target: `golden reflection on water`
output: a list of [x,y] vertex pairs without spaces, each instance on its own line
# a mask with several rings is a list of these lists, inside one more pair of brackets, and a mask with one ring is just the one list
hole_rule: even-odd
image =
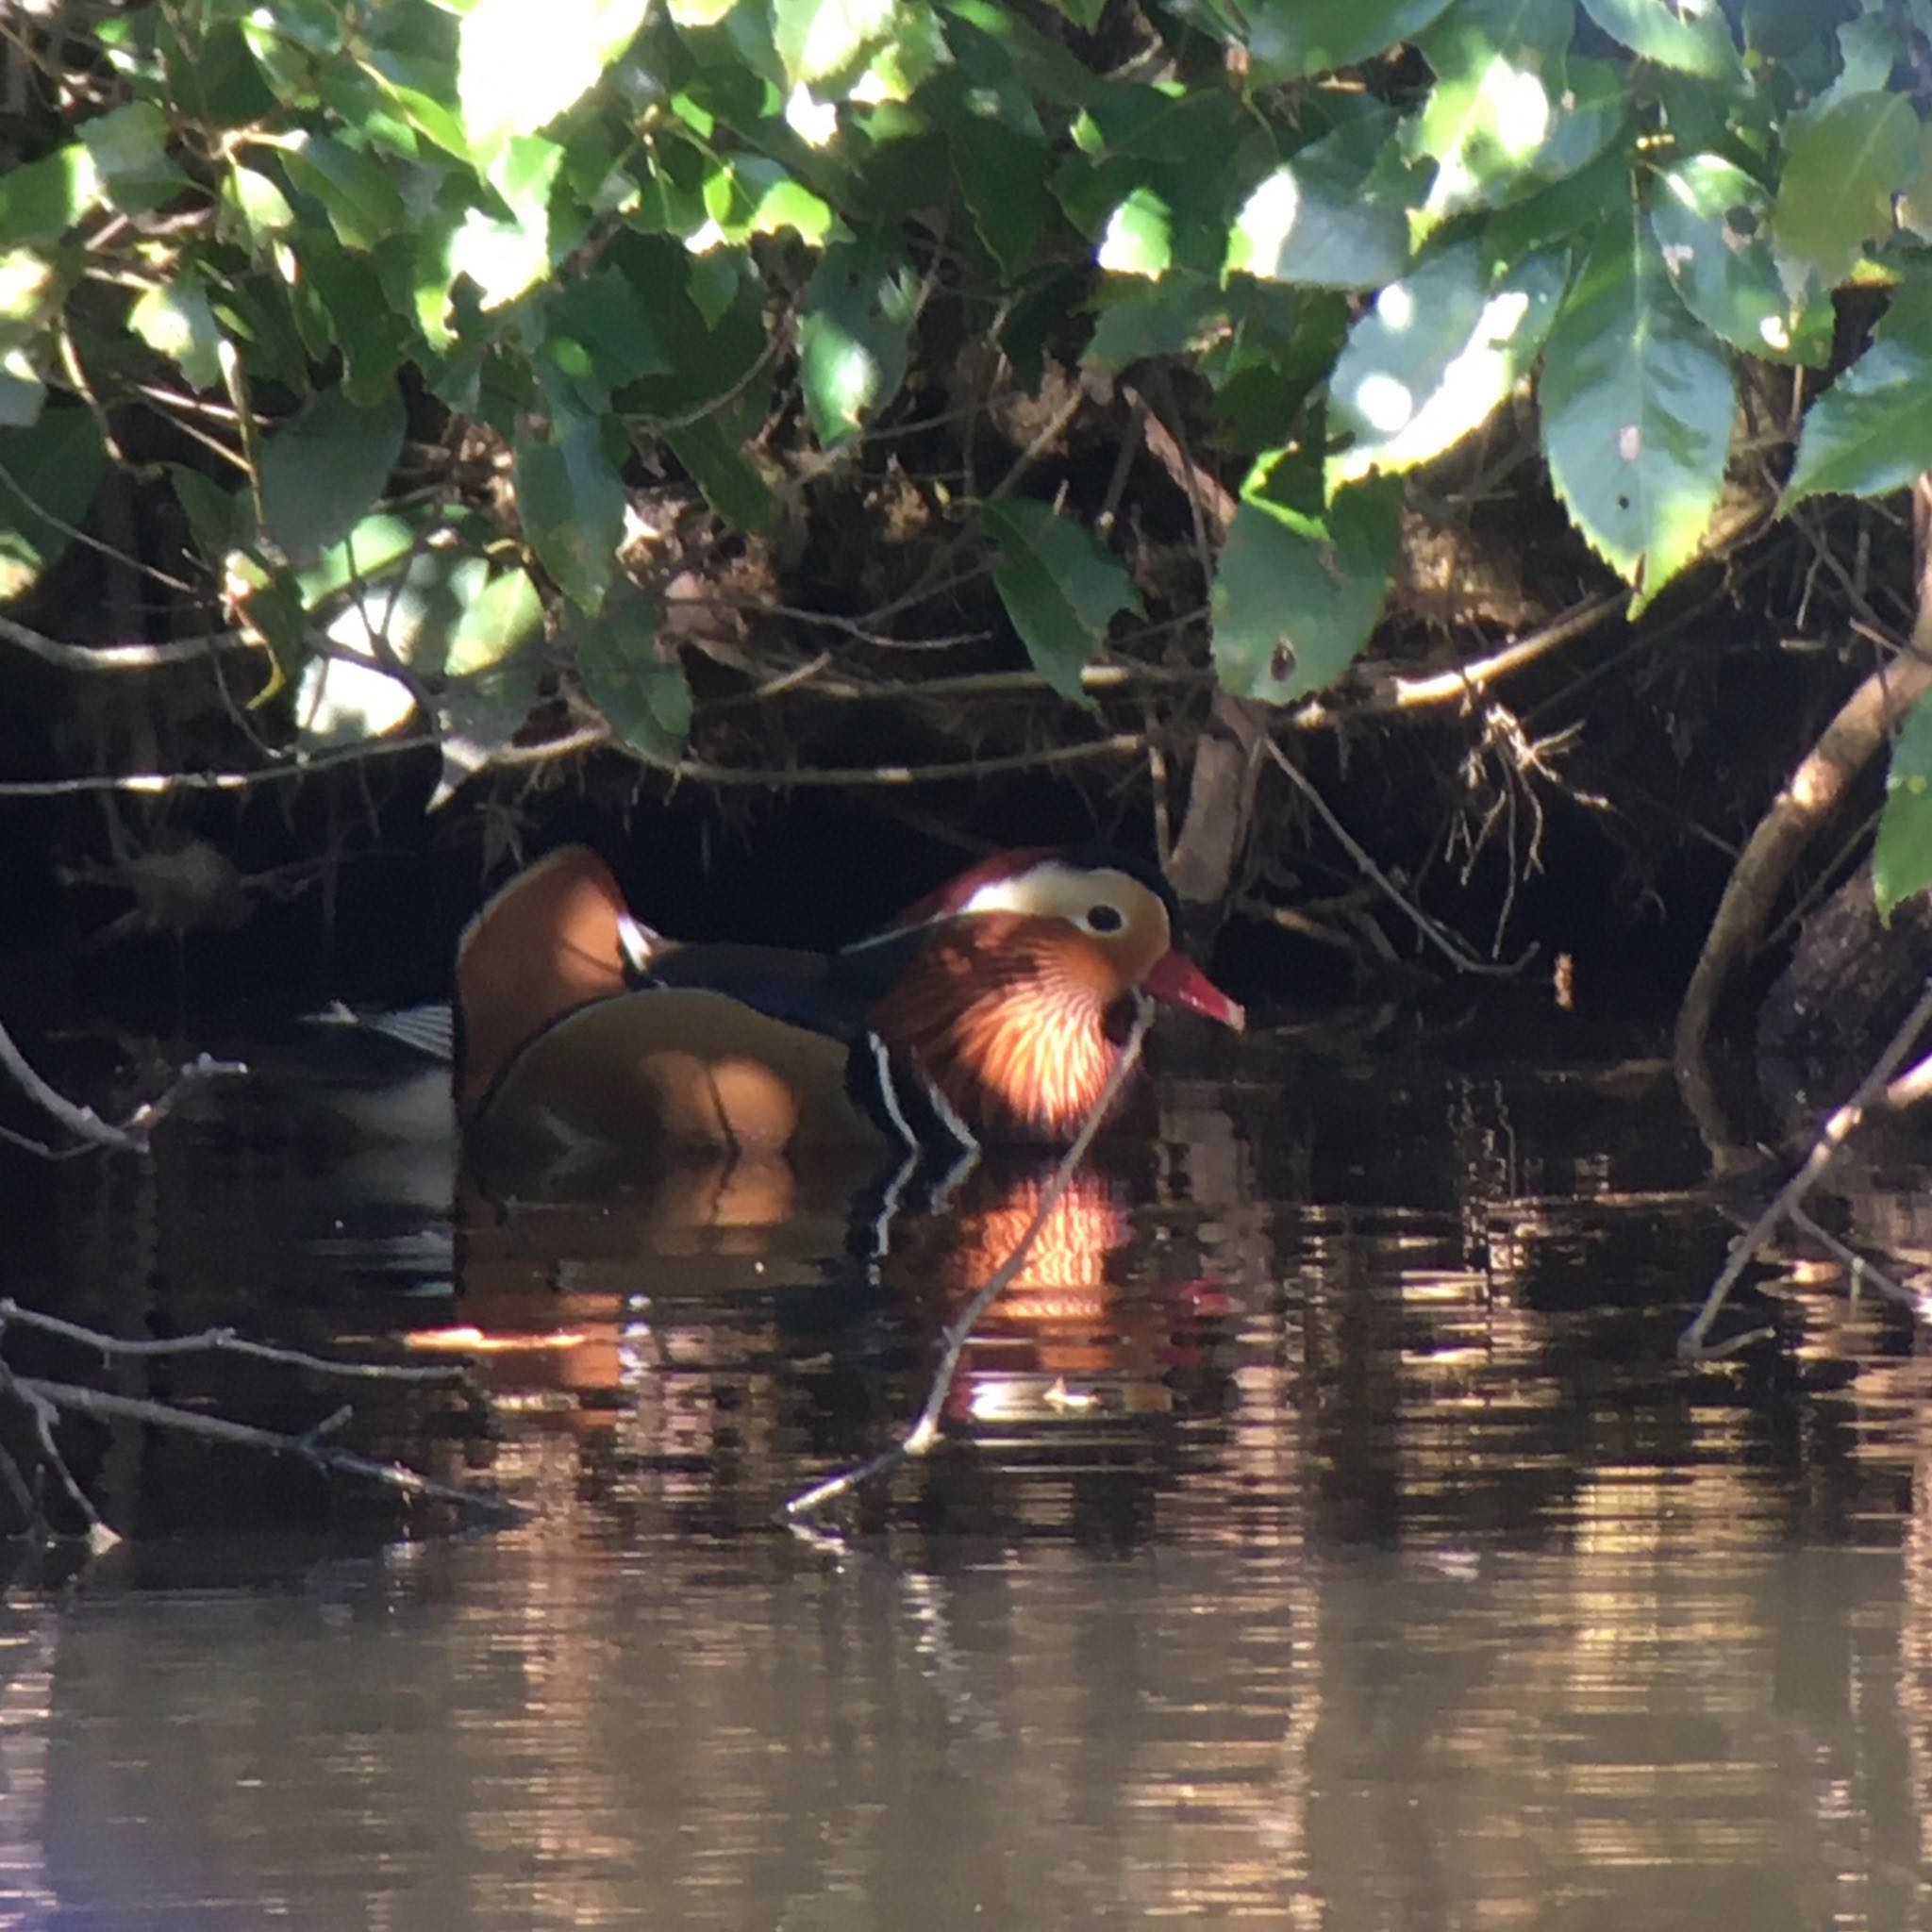
[[[1153,1170],[1085,1174],[968,1356],[941,1455],[846,1513],[844,1546],[807,1545],[771,1527],[783,1494],[876,1448],[917,1405],[932,1339],[1038,1204],[1037,1174],[980,1175],[877,1257],[843,1223],[653,1213],[465,1204],[459,1299],[397,1312],[396,1331],[472,1325],[508,1344],[476,1357],[495,1405],[490,1436],[440,1450],[532,1506],[523,1529],[300,1573],[271,1591],[118,1592],[112,1565],[72,1605],[20,1595],[0,1625],[0,1925],[163,1926],[1136,1926],[1162,1920],[1294,1928],[1924,1928],[1932,1913],[1932,1535],[1926,1503],[1932,1368],[1893,1317],[1796,1265],[1769,1284],[1775,1347],[1692,1374],[1670,1349],[1730,1229],[1657,1167],[1656,1124],[1598,1101],[1589,1136],[1568,1138],[1493,1081],[1381,1103],[1401,1119],[1339,1151],[1302,1133],[1289,1101],[1171,1100]],[[1851,1208],[1867,1230],[1918,1224],[1874,1183]],[[156,1237],[174,1261],[214,1237],[172,1224]]]

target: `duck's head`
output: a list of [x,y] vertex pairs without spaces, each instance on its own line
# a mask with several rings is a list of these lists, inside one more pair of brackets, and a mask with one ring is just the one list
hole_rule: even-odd
[[894,924],[898,930],[966,916],[1000,914],[1060,923],[1069,941],[1105,964],[1112,974],[1114,997],[1139,991],[1158,1001],[1197,1012],[1239,1032],[1245,1026],[1244,1009],[1212,982],[1174,943],[1181,914],[1172,887],[1154,868],[1108,848],[1028,848],[988,858],[908,909]]

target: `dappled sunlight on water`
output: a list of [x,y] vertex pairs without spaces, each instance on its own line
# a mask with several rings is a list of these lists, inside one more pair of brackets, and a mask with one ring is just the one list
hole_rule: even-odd
[[[939,1453],[831,1511],[815,1541],[775,1526],[784,1496],[879,1449],[917,1411],[939,1332],[1033,1213],[1042,1177],[1026,1168],[966,1176],[941,1208],[807,1199],[774,1224],[746,1191],[694,1190],[670,1226],[663,1193],[548,1204],[463,1194],[452,1227],[414,1156],[373,1159],[365,1132],[231,1094],[183,1126],[149,1173],[68,1171],[18,1254],[13,1293],[127,1332],[231,1321],[309,1346],[464,1356],[486,1401],[378,1399],[362,1407],[364,1446],[506,1491],[532,1512],[508,1534],[396,1542],[387,1507],[134,1431],[98,1441],[88,1468],[116,1520],[175,1533],[116,1553],[63,1592],[15,1586],[0,1624],[0,1923],[82,1926],[1084,1926],[1173,1917],[1289,1927],[1915,1927],[1932,1922],[1932,1385],[1909,1324],[1796,1250],[1774,1257],[1730,1321],[1773,1336],[1721,1364],[1680,1368],[1674,1343],[1733,1233],[1657,1068],[1490,1074],[1286,1064],[1259,1043],[1227,1084],[1163,1088],[1159,1138],[1084,1173],[966,1355]],[[1925,1171],[1905,1148],[1863,1168],[1824,1214],[1907,1275],[1922,1263]],[[333,1392],[173,1366],[174,1398],[284,1404],[291,1426],[333,1407]]]

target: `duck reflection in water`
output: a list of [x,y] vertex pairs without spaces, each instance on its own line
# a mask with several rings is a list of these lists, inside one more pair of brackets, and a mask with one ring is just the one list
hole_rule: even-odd
[[[1107,851],[1009,853],[973,868],[866,941],[827,955],[665,941],[631,917],[607,867],[584,847],[569,847],[518,875],[473,921],[459,947],[457,1091],[467,1156],[458,1209],[466,1331],[557,1341],[547,1382],[585,1393],[616,1388],[641,1292],[653,1307],[733,1286],[770,1293],[832,1275],[867,1284],[883,1302],[941,1326],[1011,1253],[1032,1219],[1060,1146],[1076,1135],[1109,1079],[1139,1013],[1158,1002],[1239,1028],[1242,1012],[1174,947],[1177,909],[1166,882],[1135,861]],[[1166,1406],[1173,1326],[1158,1299],[1120,1293],[1110,1262],[1131,1237],[1125,1180],[1092,1164],[1077,1173],[979,1337],[956,1389],[956,1410],[989,1424],[1069,1423]],[[1131,1089],[1109,1124],[1121,1148],[1146,1144],[1147,1098]]]

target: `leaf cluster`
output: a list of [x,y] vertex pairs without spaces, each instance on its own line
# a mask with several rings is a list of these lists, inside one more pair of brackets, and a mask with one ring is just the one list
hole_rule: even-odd
[[[801,507],[824,478],[886,473],[893,438],[929,425],[989,363],[1024,391],[1058,370],[1087,397],[1171,375],[1199,399],[1206,446],[1184,454],[1203,574],[1185,630],[1232,693],[1281,705],[1334,683],[1371,638],[1397,563],[1404,482],[1534,386],[1547,474],[1569,518],[1641,606],[1700,556],[1732,466],[1743,364],[1829,369],[1836,290],[1863,281],[1888,291],[1883,321],[1800,417],[1782,502],[1897,490],[1932,458],[1932,135],[1924,112],[1932,7],[1800,0],[155,0],[14,44],[36,62],[37,95],[0,185],[0,601],[42,584],[111,473],[135,476],[182,534],[182,566],[262,657],[299,748],[358,742],[426,716],[460,774],[493,757],[554,689],[645,758],[677,760],[692,710],[672,590],[695,556],[799,555]],[[970,458],[906,483],[930,542],[923,582],[984,569],[1016,641],[1054,691],[1079,702],[1146,602],[1110,518],[1064,515],[1020,462],[991,490],[973,467],[971,425],[951,440]],[[1913,836],[1889,893],[1932,877],[1932,836]]]

